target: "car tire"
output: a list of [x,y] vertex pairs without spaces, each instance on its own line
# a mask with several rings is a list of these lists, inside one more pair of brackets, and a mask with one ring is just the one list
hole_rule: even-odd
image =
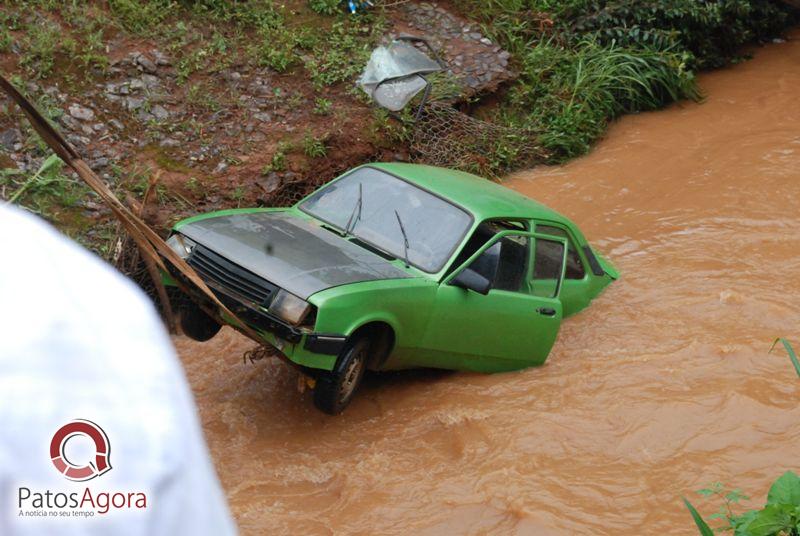
[[332,415],[338,415],[348,406],[364,375],[368,362],[371,344],[369,338],[362,337],[348,344],[340,354],[335,367],[333,371],[325,372],[318,376],[314,390],[314,405],[323,412]]
[[198,306],[193,303],[189,303],[180,309],[180,325],[184,334],[195,341],[204,342],[209,340],[215,336],[220,330],[222,326]]

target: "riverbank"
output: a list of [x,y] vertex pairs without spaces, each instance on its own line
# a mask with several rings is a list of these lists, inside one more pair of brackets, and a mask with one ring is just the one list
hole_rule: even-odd
[[[154,176],[159,179],[143,217],[163,233],[178,219],[200,212],[242,206],[290,204],[321,183],[358,164],[373,160],[406,160],[418,158],[409,144],[409,124],[398,123],[374,108],[352,85],[372,50],[386,34],[413,33],[432,35],[451,71],[435,84],[479,117],[512,129],[487,152],[482,147],[453,164],[494,177],[521,165],[514,128],[543,147],[548,163],[582,155],[603,133],[609,121],[621,114],[656,108],[679,98],[698,98],[693,71],[738,61],[740,43],[769,41],[792,21],[793,14],[779,2],[738,2],[718,8],[694,2],[644,10],[637,3],[551,2],[403,2],[351,16],[334,0],[275,2],[259,0],[235,3],[211,0],[181,3],[165,0],[64,3],[29,0],[0,6],[0,68],[25,90],[123,200],[140,201]],[[64,231],[109,258],[116,243],[116,226],[107,209],[55,162],[34,178],[48,152],[7,99],[1,102],[0,137],[0,197],[12,199],[53,222]]]

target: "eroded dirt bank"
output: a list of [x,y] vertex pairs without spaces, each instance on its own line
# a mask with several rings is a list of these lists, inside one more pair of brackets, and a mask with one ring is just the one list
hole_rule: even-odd
[[[710,481],[721,480],[747,491],[759,505],[771,480],[787,469],[798,469],[800,449],[800,383],[785,355],[765,355],[774,336],[800,337],[800,104],[800,33],[791,41],[758,50],[752,62],[701,77],[708,101],[622,119],[590,156],[565,166],[517,174],[507,184],[574,218],[597,247],[611,258],[624,274],[589,310],[566,322],[546,367],[501,375],[413,373],[370,380],[344,416],[330,419],[314,411],[307,394],[297,394],[294,374],[279,363],[242,364],[240,356],[250,343],[226,330],[209,344],[175,340],[194,388],[208,440],[237,522],[244,533],[348,533],[691,534],[691,521],[679,499]],[[718,505],[694,501],[706,514]]]

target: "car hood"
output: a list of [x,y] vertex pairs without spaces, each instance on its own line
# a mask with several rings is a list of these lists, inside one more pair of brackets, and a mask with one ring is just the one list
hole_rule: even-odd
[[412,277],[408,273],[398,268],[382,257],[361,247],[313,222],[286,212],[254,212],[252,213],[232,214],[196,220],[177,227],[179,232],[236,264],[304,299],[319,291],[336,286],[365,281]]

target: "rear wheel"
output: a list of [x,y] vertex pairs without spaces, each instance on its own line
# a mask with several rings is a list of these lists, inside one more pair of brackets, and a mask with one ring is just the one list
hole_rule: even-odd
[[221,329],[221,325],[193,302],[189,302],[182,306],[180,310],[180,322],[181,328],[184,334],[194,340],[201,342],[207,341],[214,337]]
[[340,414],[349,404],[364,375],[369,357],[370,341],[367,337],[362,337],[345,346],[337,361],[336,366],[333,371],[322,373],[317,379],[314,391],[314,403],[319,410],[332,415]]

